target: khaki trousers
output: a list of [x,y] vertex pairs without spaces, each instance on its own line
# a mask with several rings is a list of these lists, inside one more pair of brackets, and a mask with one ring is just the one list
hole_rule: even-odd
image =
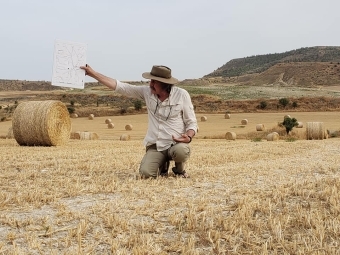
[[180,173],[184,172],[184,164],[189,158],[191,153],[189,144],[185,143],[178,143],[163,151],[157,151],[156,144],[151,145],[146,147],[146,153],[143,158],[140,165],[139,172],[142,177],[150,178],[148,177],[157,177],[159,174],[159,170],[166,162],[170,160],[174,160],[176,173]]

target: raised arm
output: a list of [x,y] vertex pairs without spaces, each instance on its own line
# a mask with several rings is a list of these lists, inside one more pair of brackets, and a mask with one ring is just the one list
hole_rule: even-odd
[[86,64],[86,66],[80,66],[81,69],[85,70],[85,75],[87,75],[95,79],[102,84],[114,90],[116,89],[117,83],[116,79],[111,78],[106,76],[102,74],[97,72],[90,67],[90,66]]

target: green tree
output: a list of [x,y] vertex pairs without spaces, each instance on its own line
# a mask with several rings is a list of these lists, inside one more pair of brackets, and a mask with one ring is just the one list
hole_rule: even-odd
[[279,124],[285,127],[287,135],[288,135],[290,131],[292,131],[293,128],[297,126],[298,126],[298,122],[296,118],[285,117],[283,122]]

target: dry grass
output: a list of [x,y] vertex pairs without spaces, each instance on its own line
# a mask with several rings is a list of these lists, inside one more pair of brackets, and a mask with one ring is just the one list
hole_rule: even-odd
[[[72,140],[63,147],[21,147],[12,139],[0,139],[0,159],[2,163],[0,175],[0,254],[339,254],[340,238],[340,157],[339,138],[320,140],[298,140],[292,143],[282,140],[274,142],[255,142],[245,139],[230,141],[223,139],[202,139],[210,134],[216,133],[214,117],[209,115],[209,121],[200,124],[200,136],[191,143],[193,154],[186,166],[191,179],[164,178],[145,180],[136,179],[137,172],[144,150],[139,134],[134,136],[145,123],[134,125],[130,141],[120,141],[118,134],[125,131],[125,123],[131,120],[126,118],[116,122],[118,130],[107,130],[104,120],[97,118],[88,125],[100,124],[99,128],[90,131],[117,133],[113,136],[96,141]],[[7,132],[7,128],[1,124],[1,131]],[[259,117],[253,116],[258,121],[265,123]],[[79,119],[72,119],[73,124],[78,123]],[[220,120],[227,121],[221,113]],[[82,119],[85,123],[89,122],[86,117]],[[211,132],[207,129],[210,122]]]
[[187,166],[191,179],[162,178],[153,180],[136,180],[135,176],[143,151],[140,141],[116,142],[114,147],[111,141],[71,141],[65,147],[20,147],[12,140],[0,140],[1,160],[3,167],[1,174],[0,253],[9,254],[211,254],[337,254],[339,242],[340,185],[339,152],[338,139],[319,141],[299,141],[292,143],[281,141],[274,146],[271,142],[256,143],[245,140],[234,142],[223,140],[198,140],[192,143],[193,154]]

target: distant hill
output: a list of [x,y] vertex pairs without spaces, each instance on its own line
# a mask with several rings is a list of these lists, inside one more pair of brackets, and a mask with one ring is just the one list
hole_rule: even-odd
[[[257,74],[262,73],[274,66],[280,63],[289,64],[289,63],[306,62],[311,63],[326,62],[330,62],[335,63],[339,65],[340,61],[340,47],[324,46],[318,46],[316,47],[307,47],[289,51],[282,53],[276,53],[263,55],[259,55],[235,59],[228,62],[211,73],[204,76],[203,78],[221,77],[228,78],[235,77],[252,74]],[[290,65],[286,65],[287,67]]]
[[[291,63],[279,63],[269,68],[261,73],[255,75],[244,84],[253,85],[272,85],[287,86],[310,87],[331,86],[335,86],[340,85],[340,62],[293,62]],[[242,80],[242,77],[239,78]]]
[[[55,86],[51,85],[51,81],[36,81],[16,80],[12,80],[0,79],[0,91],[41,91],[62,90],[70,90],[70,88]],[[98,82],[88,82],[90,83],[85,83],[85,87],[90,87],[99,86]]]
[[36,91],[55,90],[60,90],[60,87],[52,86],[51,87],[51,82],[43,81],[35,81],[15,80],[10,80],[0,79],[0,91],[22,91],[29,90]]
[[[43,91],[64,90],[72,90],[71,88],[65,87],[53,86],[50,81],[36,81],[16,80],[12,80],[0,79],[0,91]],[[97,82],[86,82],[85,84],[85,88],[96,87],[100,86],[102,85]],[[138,81],[132,81],[128,83],[139,85],[143,83],[144,82]]]

